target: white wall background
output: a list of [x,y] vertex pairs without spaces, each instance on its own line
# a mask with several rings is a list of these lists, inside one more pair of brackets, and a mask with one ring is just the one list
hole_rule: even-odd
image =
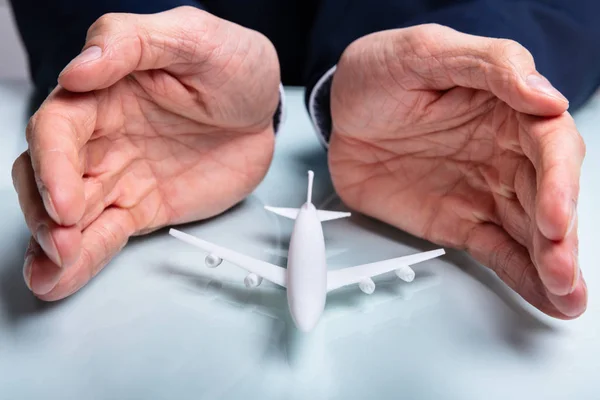
[[25,53],[23,49],[10,11],[8,7],[7,0],[0,0],[0,79],[23,80],[28,78],[28,73]]

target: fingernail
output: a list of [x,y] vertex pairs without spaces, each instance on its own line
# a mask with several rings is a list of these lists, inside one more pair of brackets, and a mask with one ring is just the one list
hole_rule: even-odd
[[578,257],[578,253],[575,249],[573,252],[573,263],[574,275],[571,287],[569,293],[570,294],[574,292],[579,282],[581,274]]
[[66,66],[60,74],[61,75],[69,69],[79,65],[99,59],[102,55],[102,49],[97,46],[91,46],[85,50],[81,53]]
[[576,201],[573,201],[571,207],[571,215],[569,225],[568,227],[566,236],[568,236],[571,232],[574,226],[577,218],[577,206],[575,202]]
[[555,88],[552,85],[545,77],[533,74],[528,76],[526,80],[527,84],[533,89],[543,93],[549,96],[564,102],[568,103],[567,98]]
[[54,205],[52,200],[47,190],[45,189],[41,189],[41,194],[44,205],[46,210],[49,215],[55,222],[60,223],[60,221]]
[[42,225],[38,230],[37,235],[37,241],[50,260],[58,266],[60,267],[62,263],[56,246],[52,237],[49,229],[46,225]]
[[36,273],[31,279],[31,284],[32,288],[31,290],[35,295],[40,296],[45,295],[49,293],[57,286],[58,280],[53,279],[49,279],[45,277],[43,273],[40,274],[36,268]]
[[30,291],[31,290],[32,290],[31,282],[32,268],[34,258],[33,254],[28,254],[30,255],[27,255],[24,262],[23,273],[24,279],[26,284]]

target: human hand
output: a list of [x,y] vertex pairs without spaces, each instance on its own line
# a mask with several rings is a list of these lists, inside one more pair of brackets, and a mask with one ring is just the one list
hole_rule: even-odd
[[537,72],[531,54],[516,42],[467,35],[439,25],[424,25],[410,28],[380,32],[359,39],[346,49],[336,69],[331,90],[332,132],[329,149],[329,163],[334,185],[341,198],[352,208],[437,244],[466,250],[477,260],[490,268],[509,286],[535,307],[551,316],[564,319],[575,318],[585,311],[587,300],[587,289],[578,265],[577,211],[580,171],[585,152],[585,146],[570,115],[566,99]]
[[194,8],[184,7],[154,15],[108,14],[99,19],[89,30],[84,52],[61,72],[58,86],[31,119],[27,129],[28,150],[13,163],[13,178],[21,207],[32,236],[24,268],[25,281],[36,296],[49,301],[64,298],[81,288],[119,252],[131,236],[147,233],[165,226],[207,218],[223,212],[248,195],[262,180],[271,162],[274,144],[273,119],[279,100],[279,63],[273,45],[262,35]]

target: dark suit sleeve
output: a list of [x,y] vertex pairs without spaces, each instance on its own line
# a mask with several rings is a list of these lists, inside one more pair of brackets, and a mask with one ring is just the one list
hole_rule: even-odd
[[462,32],[481,36],[512,39],[520,43],[533,54],[538,71],[548,78],[556,88],[570,100],[570,111],[579,109],[592,95],[600,84],[600,23],[596,20],[600,14],[600,1],[596,0],[536,0],[524,1],[500,0],[446,1],[444,5],[433,8],[424,4],[439,4],[444,2],[378,0],[372,1],[345,1],[343,8],[336,0],[325,0],[322,4],[312,33],[307,74],[306,104],[324,143],[328,143],[331,127],[331,118],[329,110],[329,91],[336,63],[346,47],[353,41],[367,34],[387,29],[400,28],[426,23],[436,23],[450,27]]
[[[35,87],[35,92],[31,103],[30,114],[34,112],[52,89],[56,86],[58,76],[64,67],[79,54],[84,45],[88,28],[101,16],[108,13],[122,13],[149,14],[165,11],[182,6],[192,6],[209,11],[202,3],[194,0],[99,0],[91,1],[69,0],[10,0],[15,19],[28,56],[30,75]],[[275,114],[273,123],[276,133],[280,128],[284,114],[284,88],[280,85],[280,102]]]
[[102,15],[112,12],[128,12],[142,14],[159,12],[184,5],[200,6],[194,0],[102,0],[90,1],[68,0],[10,0],[11,7],[22,40],[27,52],[30,76],[35,88],[36,94],[34,102],[38,104],[44,99],[50,90],[56,86],[58,75],[62,70],[81,50],[84,44],[88,28]]

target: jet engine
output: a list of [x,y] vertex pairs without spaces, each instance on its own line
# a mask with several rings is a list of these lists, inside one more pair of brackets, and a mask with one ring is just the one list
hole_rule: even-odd
[[369,295],[373,293],[375,289],[375,284],[372,279],[368,278],[366,278],[359,283],[359,286],[360,290],[366,294],[370,294]]
[[394,270],[397,277],[406,282],[411,282],[414,280],[415,276],[415,272],[410,267],[406,266]]
[[262,282],[263,278],[258,276],[254,273],[250,273],[245,277],[244,282],[244,283],[247,288],[255,288],[259,286]]
[[205,259],[205,263],[208,268],[215,268],[219,266],[222,262],[223,260],[217,256],[212,254],[209,254]]

